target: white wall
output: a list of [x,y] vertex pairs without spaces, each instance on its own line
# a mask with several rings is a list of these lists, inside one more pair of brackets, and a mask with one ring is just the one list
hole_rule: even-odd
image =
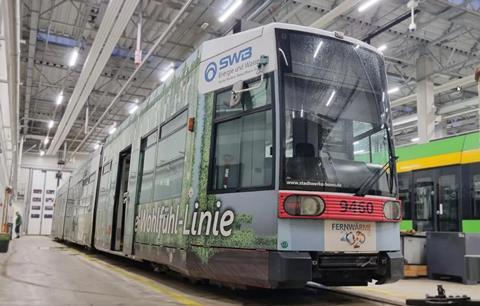
[[[74,160],[64,165],[58,165],[57,163],[58,159],[54,156],[40,156],[39,154],[31,153],[25,153],[22,158],[21,165],[17,178],[17,189],[15,190],[16,198],[13,202],[13,215],[17,210],[22,215],[23,221],[22,232],[24,233],[27,228],[29,212],[29,205],[31,189],[30,175],[32,175],[33,170],[41,170],[60,171],[64,172],[64,177],[69,177],[66,174],[73,171],[83,163],[86,162],[89,156],[88,154],[78,154]],[[3,198],[3,193],[0,197],[0,199]]]
[[26,168],[48,170],[59,170],[72,172],[82,164],[89,158],[89,154],[77,154],[72,162],[68,162],[64,165],[61,166],[57,164],[58,160],[57,156],[41,156],[36,153],[25,153],[22,158],[21,165],[22,168]]

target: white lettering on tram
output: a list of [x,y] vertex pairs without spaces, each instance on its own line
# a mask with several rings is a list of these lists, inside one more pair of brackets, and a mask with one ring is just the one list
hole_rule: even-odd
[[190,206],[188,203],[185,207],[183,217],[179,216],[180,208],[180,204],[166,205],[159,207],[144,207],[140,206],[138,214],[135,220],[135,232],[152,233],[157,233],[158,235],[171,234],[177,234],[180,226],[182,235],[191,235],[195,236],[206,235],[212,235],[216,236],[220,235],[226,237],[230,236],[232,232],[232,225],[236,216],[233,211],[228,209],[220,213],[221,204],[220,200],[216,202],[214,212],[207,210],[199,210],[199,202],[195,201],[192,214],[190,219],[187,218]]

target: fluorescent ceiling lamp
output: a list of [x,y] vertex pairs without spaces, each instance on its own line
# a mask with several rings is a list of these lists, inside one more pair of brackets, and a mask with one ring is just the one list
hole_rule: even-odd
[[368,0],[363,3],[363,4],[359,6],[358,11],[361,12],[365,11],[367,9],[372,6],[380,0]]
[[44,156],[45,155],[45,151],[44,150],[40,150],[40,156]]
[[73,50],[71,55],[69,61],[68,65],[71,67],[75,66],[77,60],[79,55],[79,51],[77,47],[76,46]]
[[393,126],[398,126],[412,122],[414,122],[418,120],[418,116],[416,115],[411,115],[409,116],[403,116],[399,118],[393,120]]
[[117,131],[116,124],[115,122],[110,128],[108,132],[110,135],[114,133],[115,133],[116,129]]
[[316,58],[323,43],[323,39],[322,41],[320,41],[315,50],[313,57]]
[[134,106],[129,109],[129,114],[132,114],[136,112],[138,108],[138,105],[132,105]]
[[56,105],[60,105],[63,101],[64,96],[63,95],[63,90],[62,93],[61,91],[57,97],[56,101]]
[[414,137],[416,138],[412,138],[411,141],[411,142],[415,142],[419,141],[419,137]]
[[99,149],[100,145],[99,143],[95,143],[94,148],[95,150]]
[[399,91],[399,87],[396,87],[392,88],[388,90],[388,94],[392,94],[398,92]]
[[54,121],[52,120],[51,119],[48,123],[48,128],[51,129],[54,125]]
[[225,11],[222,16],[219,17],[218,21],[222,23],[228,19],[233,13],[233,12],[237,10],[243,2],[243,0],[235,0]]
[[173,67],[169,69],[161,78],[161,82],[166,82],[164,81],[168,80],[169,77],[173,75],[174,71],[174,68]]
[[47,137],[45,137],[44,142],[44,143],[46,146],[49,142],[49,138]]
[[387,45],[385,44],[384,44],[380,46],[376,49],[380,52],[382,52],[386,50],[387,49]]
[[332,101],[336,93],[336,92],[337,91],[333,90],[326,104],[327,108]]

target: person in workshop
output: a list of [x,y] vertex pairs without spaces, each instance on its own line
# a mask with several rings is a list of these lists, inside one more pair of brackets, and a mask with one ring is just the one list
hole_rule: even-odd
[[22,223],[22,218],[19,212],[17,210],[16,214],[15,229],[16,237],[17,239],[20,238],[20,230]]

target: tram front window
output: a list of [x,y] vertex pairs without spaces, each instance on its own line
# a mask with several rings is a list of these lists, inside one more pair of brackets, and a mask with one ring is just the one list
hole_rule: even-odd
[[285,122],[284,139],[284,184],[286,188],[295,188],[350,192],[357,192],[364,187],[366,180],[376,175],[380,176],[364,193],[383,195],[396,195],[395,180],[388,169],[382,173],[382,167],[389,164],[391,153],[389,134],[387,130],[391,123],[389,116],[384,65],[382,57],[371,51],[339,40],[298,32],[287,32],[279,35],[280,58],[285,101],[284,118]]

